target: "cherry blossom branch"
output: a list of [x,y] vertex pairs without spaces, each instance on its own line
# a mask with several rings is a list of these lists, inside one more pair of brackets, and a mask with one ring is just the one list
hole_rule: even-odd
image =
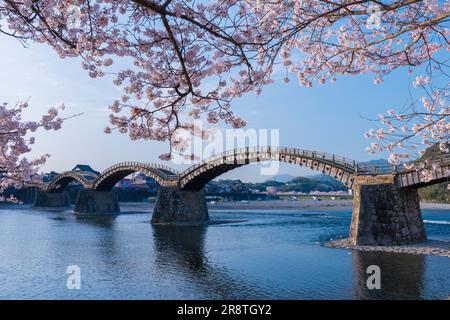
[[10,108],[6,102],[0,106],[0,192],[10,185],[17,186],[22,186],[25,182],[33,180],[40,166],[44,163],[50,155],[46,154],[36,159],[32,160],[27,159],[24,155],[31,151],[31,147],[35,142],[35,137],[28,137],[29,133],[35,132],[38,128],[42,128],[46,130],[59,130],[63,121],[75,116],[68,117],[64,119],[59,117],[59,112],[64,109],[64,105],[54,108],[50,108],[47,113],[43,115],[40,121],[22,121],[22,112],[29,106],[27,101]]
[[[49,44],[62,57],[82,57],[82,67],[94,78],[115,73],[114,84],[123,89],[123,96],[111,104],[110,127],[105,129],[106,134],[116,130],[135,139],[170,141],[169,155],[180,150],[185,144],[175,137],[181,129],[197,132],[192,120],[204,119],[213,125],[222,121],[234,127],[242,127],[247,123],[231,110],[234,99],[251,92],[261,93],[264,87],[275,81],[276,70],[284,69],[286,83],[291,80],[290,74],[296,76],[300,85],[309,87],[316,83],[335,82],[341,75],[373,73],[375,83],[379,83],[391,72],[405,66],[415,68],[426,65],[426,76],[433,80],[434,69],[446,74],[448,57],[450,5],[449,1],[431,0],[370,1],[364,0],[280,0],[268,1],[246,0],[218,1],[148,0],[95,1],[81,0],[42,0],[24,1],[0,0],[0,31],[10,36]],[[445,111],[437,120],[434,115],[416,115],[418,120],[427,121],[427,116],[432,118],[417,131],[401,137],[400,145],[449,120]],[[114,68],[116,60],[124,60],[133,66]],[[426,141],[440,141],[431,134]],[[67,23],[73,17],[77,18],[75,24]]]

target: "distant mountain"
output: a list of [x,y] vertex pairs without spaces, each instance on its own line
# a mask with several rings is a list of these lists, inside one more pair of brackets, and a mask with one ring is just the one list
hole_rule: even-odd
[[323,174],[318,174],[314,175],[311,175],[303,177],[310,180],[310,181],[318,183],[321,186],[318,188],[325,186],[325,185],[330,188],[334,190],[346,190],[347,188],[344,184],[338,181],[334,178],[330,176]]
[[391,164],[385,159],[373,159],[375,160],[371,160],[364,162],[360,162],[361,164],[370,165],[387,165]]
[[277,175],[270,178],[269,180],[280,182],[288,182],[295,178],[295,176],[287,174],[279,174],[281,175]]
[[327,175],[323,174],[317,174],[313,175],[308,175],[304,177],[314,181],[325,182],[329,182],[334,181],[332,182],[336,181],[335,179]]
[[306,177],[299,176],[295,177],[283,174],[275,176],[271,179],[261,183],[253,182],[255,183],[246,183],[239,180],[214,180],[209,182],[205,187],[206,192],[212,193],[229,192],[234,192],[241,193],[248,192],[251,190],[266,191],[268,187],[274,187],[281,192],[301,192],[322,191],[326,192],[341,191],[345,191],[349,189],[346,186],[333,178],[320,174],[314,176]]
[[[442,183],[428,186],[419,189],[419,195],[420,199],[424,201],[431,202],[450,203],[450,200],[448,188],[449,183],[448,181]],[[437,143],[432,146],[426,149],[422,157],[416,160],[418,162],[431,158],[439,157],[447,153],[440,151],[438,143]]]
[[420,159],[418,159],[419,162],[426,159],[439,157],[443,155],[446,155],[447,153],[440,151],[438,142],[436,143],[430,147],[427,148],[424,153]]

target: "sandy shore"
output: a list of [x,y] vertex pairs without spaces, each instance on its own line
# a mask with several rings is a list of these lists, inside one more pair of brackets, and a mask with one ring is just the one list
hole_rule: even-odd
[[421,209],[426,209],[443,210],[449,210],[450,208],[450,204],[442,203],[429,203],[421,202],[420,205],[421,205]]
[[336,248],[348,249],[362,251],[372,251],[385,252],[400,253],[415,254],[428,255],[441,256],[450,258],[450,242],[439,241],[433,240],[429,240],[421,243],[415,244],[392,246],[355,246],[347,239],[343,239],[330,242],[326,244],[327,247]]
[[[234,201],[212,204],[208,202],[208,209],[213,210],[258,210],[256,209],[264,210],[277,209],[286,210],[293,209],[291,210],[316,211],[347,211],[352,209],[353,200],[324,200],[320,201],[314,200],[288,201],[280,200],[273,200],[269,201],[252,201],[244,202]],[[450,204],[434,203],[421,203],[421,208],[429,210],[450,210]]]
[[260,209],[263,210],[276,209],[311,210],[339,210],[351,210],[352,204],[352,200],[325,200],[319,201],[311,200],[295,201],[273,200],[268,201],[250,201],[246,202],[234,201],[224,202],[212,204],[208,202],[208,209],[213,210],[237,210],[253,210]]

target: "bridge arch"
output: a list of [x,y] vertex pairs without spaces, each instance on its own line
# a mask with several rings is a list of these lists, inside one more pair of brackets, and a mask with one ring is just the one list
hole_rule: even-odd
[[79,171],[69,171],[61,173],[57,176],[49,183],[47,187],[47,191],[54,193],[59,193],[63,191],[70,182],[76,181],[80,183],[84,188],[90,188],[95,180],[97,179],[97,175],[91,172]]
[[238,149],[227,151],[204,160],[190,167],[179,175],[179,187],[184,190],[200,190],[211,180],[224,173],[247,164],[268,161],[276,161],[290,163],[310,168],[332,177],[346,185],[347,187],[352,188],[355,178],[361,166],[355,161],[344,157],[317,151],[313,151],[294,148],[274,147],[257,147],[249,148],[247,147]]
[[174,170],[165,166],[157,164],[148,164],[137,162],[122,162],[124,163],[119,163],[103,171],[93,185],[92,188],[97,191],[111,191],[115,185],[118,182],[127,176],[133,173],[139,172],[155,180],[159,185],[164,186],[176,185],[178,180],[178,173]]

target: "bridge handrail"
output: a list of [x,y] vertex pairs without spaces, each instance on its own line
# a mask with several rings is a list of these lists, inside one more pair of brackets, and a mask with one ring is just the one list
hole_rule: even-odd
[[[259,147],[244,147],[231,150],[227,150],[207,158],[189,167],[179,174],[180,177],[184,177],[191,172],[208,163],[214,161],[223,157],[232,156],[246,152],[252,153],[255,152],[262,153],[266,152],[275,153],[281,153],[305,156],[312,159],[322,159],[346,167],[360,175],[386,174],[401,173],[414,170],[408,170],[401,164],[397,165],[391,164],[383,164],[379,165],[375,164],[366,164],[355,161],[345,157],[324,152],[304,149],[280,147],[275,147],[261,146]],[[429,161],[430,164],[450,162],[450,153],[439,158]]]
[[94,184],[96,182],[94,181],[90,181],[86,176],[92,177],[97,179],[99,177],[94,173],[86,171],[75,171],[69,170],[71,171],[66,171],[62,172],[57,175],[50,181],[46,185],[47,189],[50,188],[60,179],[68,176],[73,178],[77,180],[74,176],[78,176],[82,181],[77,181],[79,182],[86,185],[86,186],[90,186]]
[[124,166],[127,166],[136,165],[144,167],[148,169],[162,169],[174,173],[174,175],[177,175],[177,171],[174,169],[168,166],[160,164],[155,163],[151,163],[131,162],[120,162],[102,171],[100,175],[102,175],[113,169]]
[[178,175],[181,177],[187,176],[187,174],[208,163],[224,157],[231,156],[244,153],[255,153],[253,152],[262,153],[282,153],[296,155],[302,155],[313,159],[315,158],[319,158],[341,165],[350,169],[354,169],[358,163],[356,161],[337,155],[316,151],[294,148],[278,147],[260,146],[255,147],[244,147],[231,150],[227,150],[220,153],[207,158],[189,167]]
[[[450,154],[444,154],[446,155],[441,155],[440,157],[429,160],[428,159],[426,160],[425,167],[435,164],[445,165],[449,165],[450,163]],[[412,172],[417,171],[419,170],[417,169],[406,169],[402,164],[402,171],[399,172],[404,173]]]
[[94,177],[98,177],[99,175],[95,173],[88,171],[68,171],[61,173],[62,174],[70,172],[73,172],[83,176],[85,175]]
[[[395,165],[396,164],[373,165],[365,164],[358,164],[358,169],[363,175],[365,170],[367,174],[380,173],[386,174],[393,173],[399,173],[399,174],[418,171],[419,169],[414,168],[410,169],[406,169],[403,163]],[[446,154],[439,157],[431,159],[432,160],[427,160],[426,167],[434,164],[446,165],[450,164],[450,154]]]
[[86,171],[75,171],[69,170],[71,171],[65,171],[58,174],[53,178],[50,182],[57,179],[62,176],[72,175],[73,174],[80,176],[85,179],[87,178],[85,176],[97,177],[99,176],[94,173]]
[[[137,166],[156,172],[154,173],[158,175],[164,180],[174,180],[178,179],[178,171],[175,170],[165,165],[154,163],[145,163],[130,161],[126,161],[128,162],[121,162],[114,165],[104,170],[99,176],[99,178],[104,176],[109,172],[114,169],[126,166]],[[174,174],[168,174],[160,170],[164,170],[168,172],[172,172]]]

